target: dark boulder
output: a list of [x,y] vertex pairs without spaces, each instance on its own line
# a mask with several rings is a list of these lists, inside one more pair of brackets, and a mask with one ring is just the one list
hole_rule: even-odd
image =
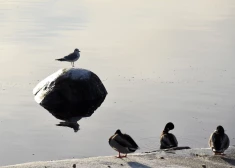
[[92,72],[84,69],[71,68],[69,69],[62,69],[56,72],[48,77],[42,81],[34,88],[33,93],[35,96],[35,101],[49,111],[52,115],[58,119],[65,121],[66,122],[62,122],[57,126],[67,126],[73,128],[76,132],[79,128],[77,121],[84,117],[90,117],[94,112],[103,102],[107,94],[107,92],[104,86],[98,76]]

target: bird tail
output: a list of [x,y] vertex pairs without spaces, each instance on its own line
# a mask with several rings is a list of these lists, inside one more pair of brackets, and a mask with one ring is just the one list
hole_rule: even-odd
[[67,122],[61,122],[58,124],[55,125],[58,126],[64,126],[68,127],[71,126],[71,123]]
[[65,59],[63,58],[59,58],[61,59],[56,59],[54,60],[61,61],[65,61]]

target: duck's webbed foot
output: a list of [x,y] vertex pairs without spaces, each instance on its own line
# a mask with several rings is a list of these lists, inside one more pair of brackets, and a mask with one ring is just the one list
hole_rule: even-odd
[[226,154],[219,152],[214,152],[214,156],[215,155],[225,156]]

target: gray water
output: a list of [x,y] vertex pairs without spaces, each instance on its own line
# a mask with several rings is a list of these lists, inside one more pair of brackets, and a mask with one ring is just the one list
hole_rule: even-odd
[[[234,121],[235,101],[235,47],[235,2],[231,0],[205,0],[193,1],[189,0],[171,1],[150,0],[146,1],[126,1],[102,0],[96,1],[86,0],[72,0],[68,2],[60,0],[0,0],[0,109],[0,165],[6,165],[33,161],[78,158],[116,154],[108,144],[108,139],[118,128],[132,136],[140,147],[140,152],[159,148],[159,137],[165,125],[168,121],[174,122],[175,128],[172,132],[177,136],[180,145],[196,148],[207,147],[208,138],[217,125],[223,125],[231,141],[231,145],[235,145],[235,125]],[[80,48],[82,57],[75,63],[76,67],[88,69],[96,73],[103,82],[108,92],[106,99],[100,108],[90,117],[79,121],[81,130],[75,134],[72,129],[55,126],[59,121],[34,101],[32,91],[38,82],[61,68],[70,67],[69,63],[56,62],[55,60],[72,52],[76,48]]]

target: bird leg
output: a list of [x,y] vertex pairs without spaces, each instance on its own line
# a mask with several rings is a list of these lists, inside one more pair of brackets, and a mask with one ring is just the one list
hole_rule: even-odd
[[126,154],[122,157],[127,157],[127,154]]
[[121,158],[120,151],[118,156],[115,157],[120,158]]
[[120,151],[118,156],[115,157],[119,158],[122,158],[122,156],[120,155]]
[[118,156],[115,156],[118,158],[122,158],[127,156],[127,154],[123,156],[120,154],[120,151]]

